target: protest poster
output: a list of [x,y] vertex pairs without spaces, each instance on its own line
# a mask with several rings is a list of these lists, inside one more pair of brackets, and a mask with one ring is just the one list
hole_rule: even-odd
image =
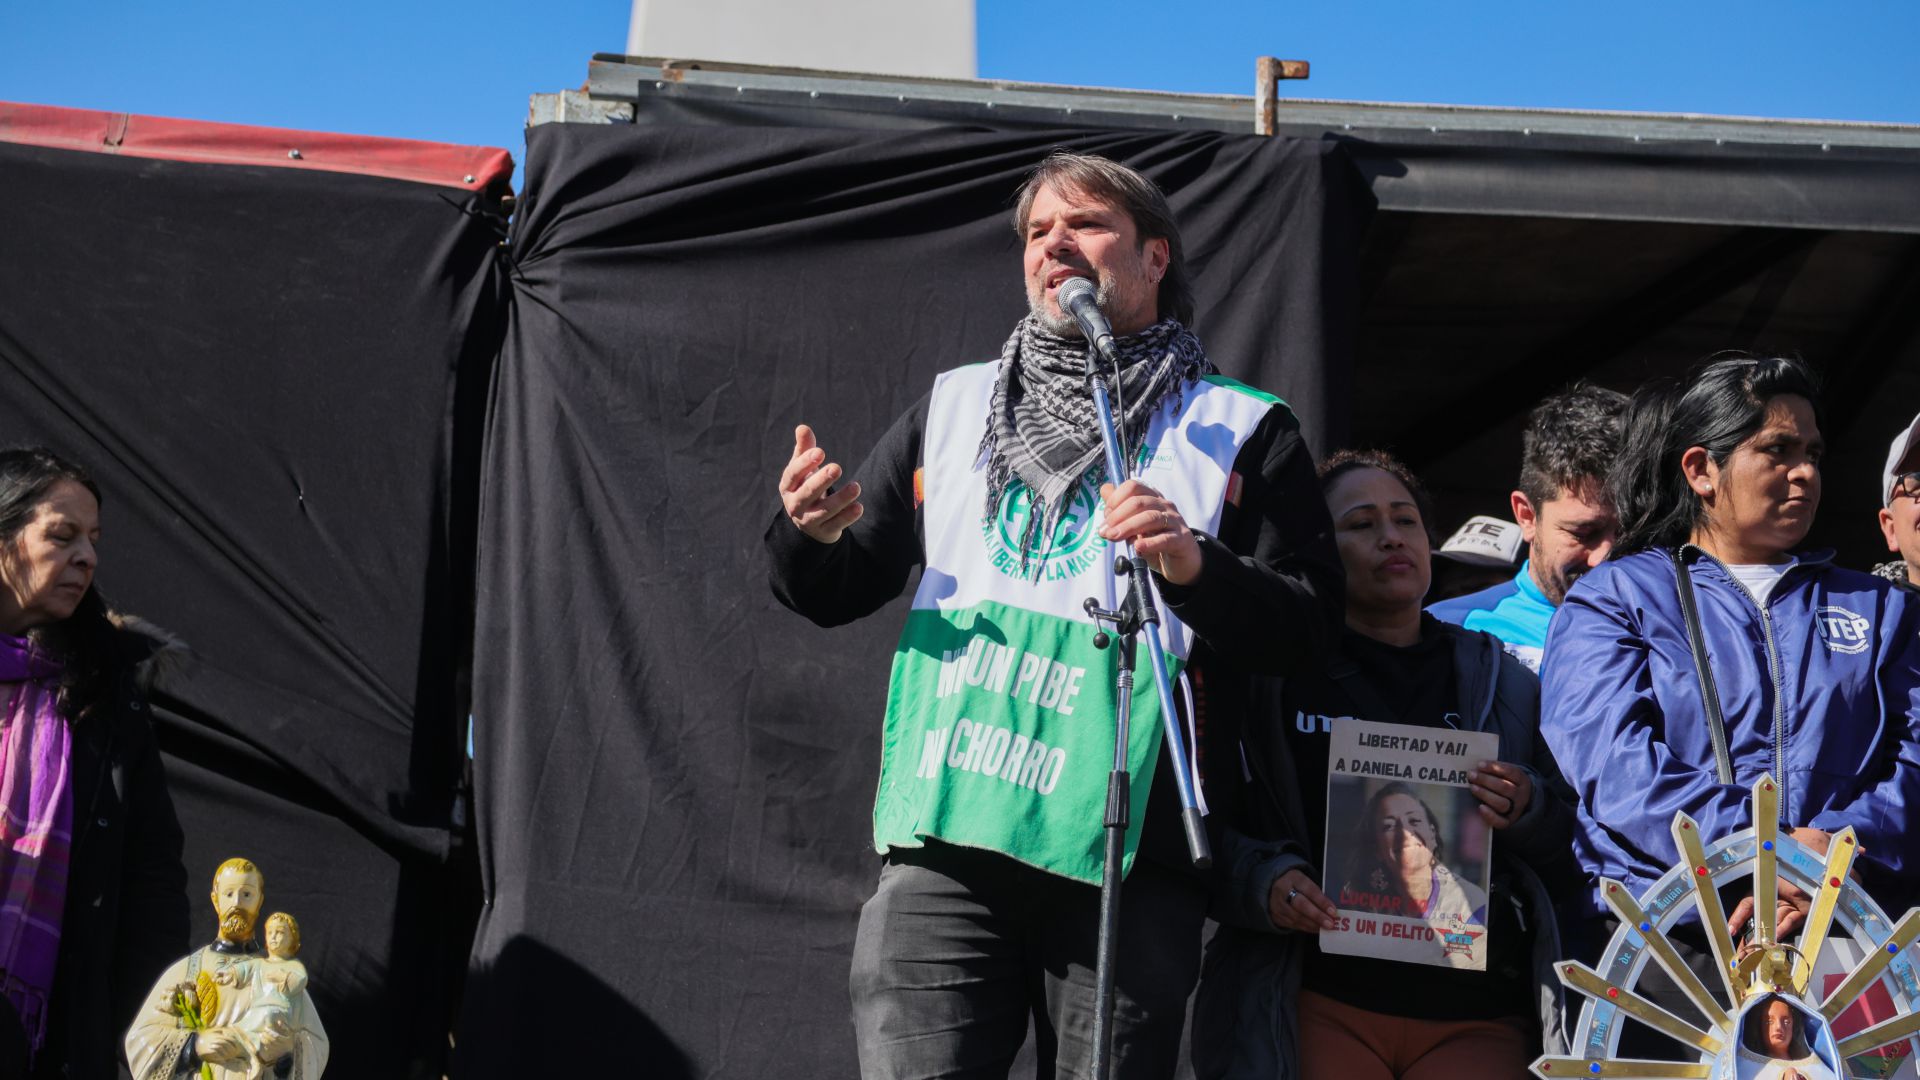
[[1491,871],[1491,831],[1478,814],[1467,775],[1480,762],[1498,758],[1498,736],[1489,733],[1413,727],[1343,718],[1330,732],[1325,878],[1331,887],[1325,891],[1339,909],[1337,929],[1320,933],[1322,952],[1363,956],[1471,970],[1485,970],[1488,943],[1487,904]]

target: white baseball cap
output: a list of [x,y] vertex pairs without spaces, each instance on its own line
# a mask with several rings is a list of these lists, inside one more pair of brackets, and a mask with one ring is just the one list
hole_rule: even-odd
[[1890,505],[1892,485],[1895,477],[1905,471],[1901,467],[1916,450],[1920,450],[1920,415],[1919,413],[1903,432],[1895,437],[1890,446],[1889,453],[1883,472],[1883,478],[1880,492],[1883,505]]
[[1516,565],[1523,543],[1521,526],[1513,522],[1486,515],[1478,515],[1469,519],[1442,544],[1436,554],[1467,565],[1509,567]]

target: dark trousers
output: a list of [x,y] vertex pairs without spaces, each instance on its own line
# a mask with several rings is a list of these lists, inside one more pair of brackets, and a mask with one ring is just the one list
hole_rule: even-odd
[[[1091,1077],[1099,890],[1030,868],[997,854],[929,843],[928,848],[893,852],[882,870],[877,890],[862,909],[849,980],[862,1075],[867,1080],[1006,1077],[1033,1021],[1039,1080]],[[1123,885],[1115,1001],[1114,1077],[1118,1080],[1164,1080],[1175,1073],[1187,999],[1198,975],[1205,894],[1194,877],[1139,859]]]

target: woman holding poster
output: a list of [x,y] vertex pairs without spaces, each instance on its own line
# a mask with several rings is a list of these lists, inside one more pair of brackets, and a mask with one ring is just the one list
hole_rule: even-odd
[[1406,466],[1380,452],[1340,452],[1320,468],[1346,578],[1345,631],[1331,661],[1319,670],[1270,685],[1265,725],[1248,725],[1237,832],[1217,850],[1219,933],[1210,944],[1191,1040],[1200,1078],[1521,1078],[1542,1044],[1558,1049],[1565,1039],[1558,984],[1550,972],[1561,951],[1545,880],[1571,881],[1571,805],[1555,764],[1537,734],[1538,682],[1490,636],[1441,623],[1421,611],[1430,578],[1426,494]]

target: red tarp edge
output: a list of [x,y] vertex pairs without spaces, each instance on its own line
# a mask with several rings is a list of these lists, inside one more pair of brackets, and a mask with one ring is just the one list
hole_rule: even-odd
[[0,102],[0,142],[187,162],[263,166],[361,174],[473,190],[508,181],[513,167],[511,155],[502,149],[400,139],[214,123],[60,107]]

